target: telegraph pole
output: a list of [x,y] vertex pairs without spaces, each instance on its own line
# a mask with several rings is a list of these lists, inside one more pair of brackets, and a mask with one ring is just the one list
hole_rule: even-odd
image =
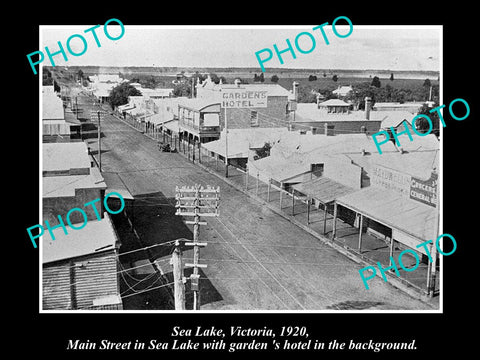
[[206,242],[199,242],[199,226],[208,224],[200,220],[201,217],[218,216],[219,194],[219,187],[215,189],[209,186],[205,188],[196,184],[194,187],[176,187],[176,206],[177,210],[176,215],[193,217],[193,220],[186,220],[185,223],[193,226],[193,242],[186,242],[185,246],[193,246],[193,263],[186,263],[185,267],[193,267],[193,272],[190,276],[191,288],[193,292],[194,298],[193,310],[200,310],[200,281],[199,268],[206,268],[207,264],[200,264],[200,247],[208,246]]

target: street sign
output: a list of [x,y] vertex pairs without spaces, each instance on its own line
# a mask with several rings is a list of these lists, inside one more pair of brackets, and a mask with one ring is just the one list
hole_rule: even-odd
[[236,88],[234,89],[222,89],[221,96],[222,96],[221,107],[224,108],[267,108],[267,91],[260,91],[248,90],[244,88]]

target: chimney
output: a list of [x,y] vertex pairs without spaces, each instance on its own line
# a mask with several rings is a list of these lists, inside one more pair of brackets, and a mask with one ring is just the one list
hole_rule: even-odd
[[325,122],[325,127],[324,134],[327,136],[333,136],[334,134],[334,125],[333,125],[326,123]]
[[365,97],[365,118],[368,120],[370,120],[371,102],[371,98],[369,97]]

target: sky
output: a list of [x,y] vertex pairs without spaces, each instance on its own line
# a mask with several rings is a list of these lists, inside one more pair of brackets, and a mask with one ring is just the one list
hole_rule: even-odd
[[[254,53],[268,47],[274,54],[273,58],[264,64],[267,71],[269,67],[327,69],[440,70],[441,64],[442,26],[353,26],[353,31],[348,37],[342,38],[335,36],[330,26],[324,28],[330,45],[325,44],[319,30],[311,30],[315,25],[287,26],[143,26],[125,24],[124,35],[115,41],[108,39],[104,32],[103,25],[94,30],[102,47],[98,47],[91,32],[83,33],[93,25],[77,26],[40,26],[40,35],[39,50],[47,46],[52,53],[59,50],[57,42],[60,41],[67,52],[68,61],[64,61],[61,55],[54,56],[55,65],[138,66],[212,67],[260,67]],[[301,32],[309,32],[315,39],[315,49],[306,55],[295,49],[297,58],[293,59],[289,52],[282,54],[285,63],[281,65],[272,47],[275,43],[281,51],[287,47],[286,38],[294,45],[294,38]],[[83,55],[73,56],[68,53],[66,45],[67,39],[74,34],[82,34],[87,42],[87,48]],[[73,51],[81,53],[84,47],[80,37],[72,37],[70,44]],[[120,37],[120,27],[112,22],[106,29],[112,37]],[[299,45],[307,50],[313,46],[309,36],[303,35]],[[337,25],[337,29],[340,34],[347,34],[350,27]],[[45,56],[44,64],[50,65],[50,60]]]

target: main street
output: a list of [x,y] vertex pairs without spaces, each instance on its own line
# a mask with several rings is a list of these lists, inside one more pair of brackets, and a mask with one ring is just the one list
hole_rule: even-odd
[[[134,197],[134,226],[144,245],[151,245],[181,238],[193,239],[191,225],[184,225],[179,216],[174,216],[175,186],[209,185],[220,188],[220,217],[206,219],[208,225],[200,227],[200,241],[209,243],[200,252],[200,263],[208,265],[201,272],[201,310],[303,310],[400,309],[419,310],[432,309],[427,304],[408,295],[377,278],[369,283],[370,289],[366,290],[357,271],[363,267],[323,243],[316,238],[212,174],[193,164],[180,154],[159,152],[155,141],[149,138],[121,120],[108,114],[102,119],[101,160],[103,173],[116,174]],[[165,272],[171,271],[168,254],[161,247],[151,248]],[[90,114],[92,100],[82,95],[79,103]],[[97,140],[91,137],[87,141],[93,153],[97,152]],[[184,251],[184,260],[191,263],[192,251]]]

